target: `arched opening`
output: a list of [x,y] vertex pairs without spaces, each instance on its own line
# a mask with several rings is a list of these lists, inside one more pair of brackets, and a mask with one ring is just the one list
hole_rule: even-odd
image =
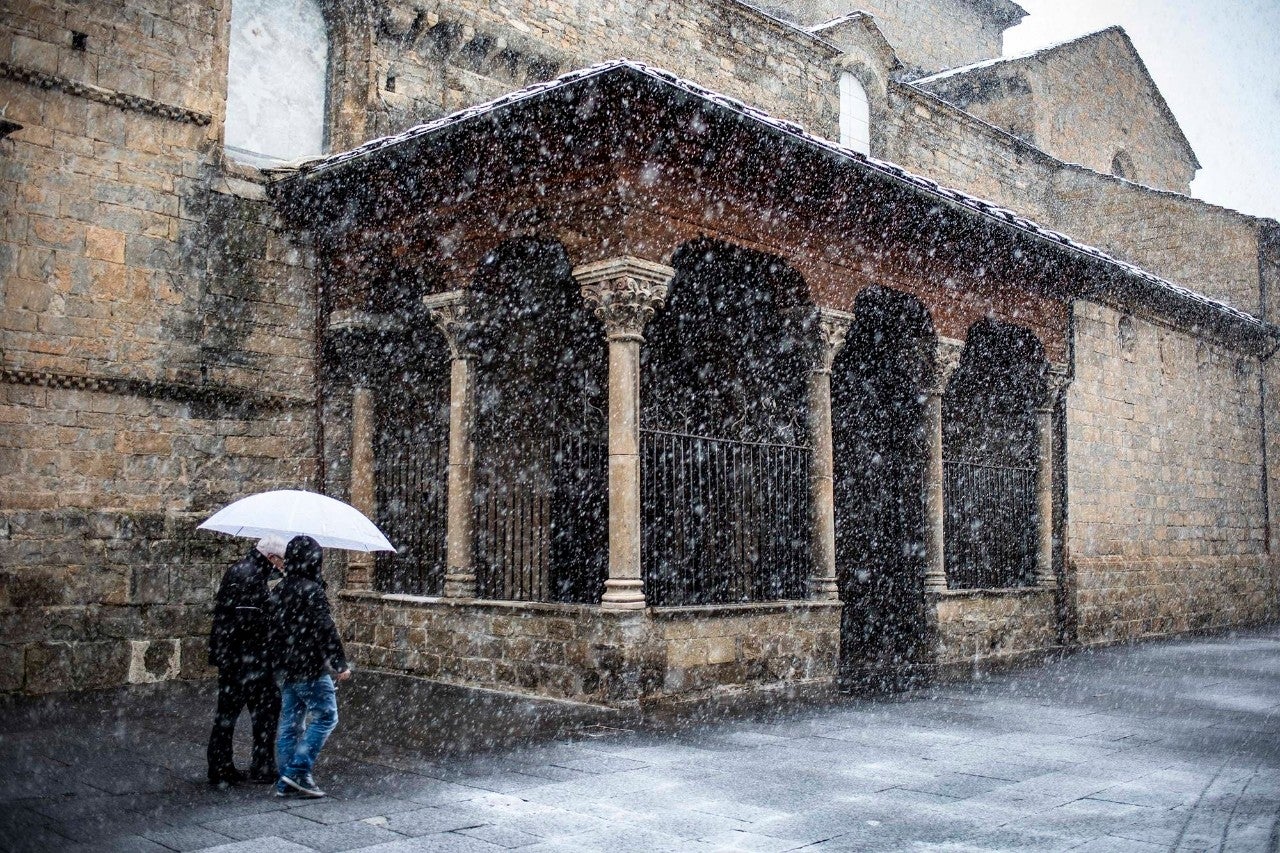
[[642,475],[642,561],[647,601],[655,605],[715,604],[804,598],[811,567],[808,494],[809,450],[806,431],[808,362],[800,320],[783,309],[804,287],[797,274],[776,258],[710,241],[697,241],[680,248],[673,262],[676,272],[666,306],[647,327],[642,359],[641,471]]
[[971,327],[959,366],[950,381],[943,402],[943,420],[945,560],[949,588],[974,589],[1025,586],[1035,584],[1037,531],[1036,474],[1038,443],[1034,406],[1043,393],[1047,366],[1042,345],[1030,330],[993,320],[984,320]]
[[323,152],[325,145],[329,41],[328,29],[319,4],[313,0],[233,0],[231,18],[224,145],[230,157],[260,167]]
[[839,80],[840,98],[840,110],[839,123],[841,144],[863,154],[870,154],[870,107],[866,89],[852,72],[846,71],[841,73]]
[[474,561],[478,595],[483,598],[586,603],[599,602],[607,572],[607,524],[606,361],[598,325],[578,291],[562,246],[554,242],[525,239],[510,241],[487,256],[475,278],[475,347],[476,393],[474,429],[475,461]]
[[861,291],[856,302],[853,323],[832,369],[832,406],[837,575],[844,604],[842,623],[842,674],[846,680],[883,689],[895,686],[913,663],[921,662],[925,632],[923,506],[922,493],[927,451],[922,386],[929,367],[935,335],[927,309],[913,296],[874,286]]
[[1126,151],[1121,150],[1114,155],[1111,166],[1111,173],[1115,176],[1129,180],[1135,180],[1136,176],[1135,169],[1131,158]]

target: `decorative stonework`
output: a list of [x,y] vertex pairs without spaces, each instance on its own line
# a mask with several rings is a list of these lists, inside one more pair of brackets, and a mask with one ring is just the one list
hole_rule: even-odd
[[595,315],[604,323],[609,340],[626,339],[642,340],[643,328],[665,302],[670,281],[674,275],[674,269],[661,264],[629,256],[625,256],[577,266],[573,271],[573,276],[581,286],[581,294],[594,308]]
[[423,298],[423,303],[428,309],[431,317],[445,337],[452,359],[466,359],[471,356],[467,345],[468,339],[475,327],[475,319],[473,315],[470,294],[460,289],[443,293],[430,295]]
[[845,342],[847,334],[853,320],[853,315],[847,312],[822,308],[818,310],[816,325],[817,338],[816,342],[816,358],[815,371],[830,374],[835,359]]
[[211,404],[245,405],[279,409],[314,405],[314,400],[291,395],[277,394],[219,384],[202,385],[173,381],[84,375],[6,367],[0,369],[0,383],[133,396],[182,402],[199,402]]
[[57,89],[69,94],[127,110],[145,113],[171,120],[207,127],[213,118],[208,114],[165,103],[137,95],[131,95],[5,62],[0,62],[0,78],[10,79],[44,89]]
[[926,378],[925,383],[927,393],[940,396],[944,394],[952,376],[959,366],[965,342],[947,338],[939,338],[935,344],[934,353],[934,359],[930,374]]
[[1051,364],[1045,377],[1045,384],[1042,398],[1038,401],[1037,410],[1042,411],[1052,412],[1056,407],[1072,381],[1066,365]]

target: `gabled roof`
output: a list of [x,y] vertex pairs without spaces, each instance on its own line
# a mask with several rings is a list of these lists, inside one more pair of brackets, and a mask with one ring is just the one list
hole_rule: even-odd
[[1068,40],[1052,44],[1026,53],[1005,57],[999,57],[942,71],[910,81],[911,85],[931,91],[936,84],[977,74],[996,67],[1008,67],[1042,61],[1050,58],[1056,53],[1117,34],[1138,70],[1144,78],[1154,96],[1155,103],[1165,117],[1190,158],[1195,169],[1200,169],[1201,165],[1188,139],[1132,41],[1123,28],[1117,25]]
[[862,29],[870,36],[881,59],[890,71],[896,71],[903,66],[894,49],[872,16],[862,11],[854,11],[805,29],[813,35],[824,39],[838,34],[844,29],[857,27]]
[[560,97],[567,102],[573,88],[615,77],[644,80],[671,94],[686,96],[734,115],[763,132],[823,152],[843,164],[878,176],[929,200],[995,224],[999,228],[1024,234],[1089,261],[1109,274],[1102,292],[1161,306],[1179,315],[1191,314],[1253,338],[1262,338],[1270,348],[1280,343],[1280,328],[1227,304],[1181,286],[1111,256],[1096,247],[1083,244],[998,205],[912,173],[892,163],[872,158],[810,133],[797,124],[774,117],[735,98],[708,89],[664,70],[627,60],[616,60],[578,70],[408,129],[400,133],[373,140],[349,151],[270,170],[273,197],[307,191],[312,184],[340,183],[350,168],[472,124],[500,127],[505,113],[531,101]]

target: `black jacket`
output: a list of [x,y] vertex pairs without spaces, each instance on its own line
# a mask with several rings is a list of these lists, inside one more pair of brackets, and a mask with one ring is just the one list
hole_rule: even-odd
[[233,671],[263,669],[269,666],[267,647],[271,606],[267,582],[274,568],[255,548],[225,572],[217,594],[209,643],[209,663],[216,668]]
[[[328,672],[342,672],[348,668],[341,639],[332,618],[320,572],[320,548],[308,537],[298,537],[290,543],[286,556],[286,576],[273,592],[274,603],[270,643],[275,671],[288,683],[315,680]],[[298,549],[294,546],[299,540],[306,540]]]

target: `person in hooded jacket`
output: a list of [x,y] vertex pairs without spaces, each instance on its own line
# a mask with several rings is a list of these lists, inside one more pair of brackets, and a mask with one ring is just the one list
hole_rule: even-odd
[[270,642],[277,679],[282,681],[282,709],[277,737],[277,761],[281,773],[275,789],[278,797],[296,794],[319,798],[325,795],[312,778],[312,769],[324,744],[339,722],[334,680],[343,681],[350,677],[350,669],[331,613],[322,576],[322,550],[314,538],[305,535],[292,538],[285,551],[285,579],[274,589],[274,607]]
[[214,722],[207,747],[208,779],[211,784],[223,787],[244,781],[246,777],[233,764],[233,738],[236,721],[242,709],[248,707],[253,729],[253,746],[248,778],[256,782],[276,781],[275,740],[281,701],[279,689],[272,674],[267,646],[270,621],[268,580],[282,568],[285,543],[281,536],[269,536],[260,540],[250,552],[226,571],[217,593],[209,644],[209,663],[218,669],[218,696]]

